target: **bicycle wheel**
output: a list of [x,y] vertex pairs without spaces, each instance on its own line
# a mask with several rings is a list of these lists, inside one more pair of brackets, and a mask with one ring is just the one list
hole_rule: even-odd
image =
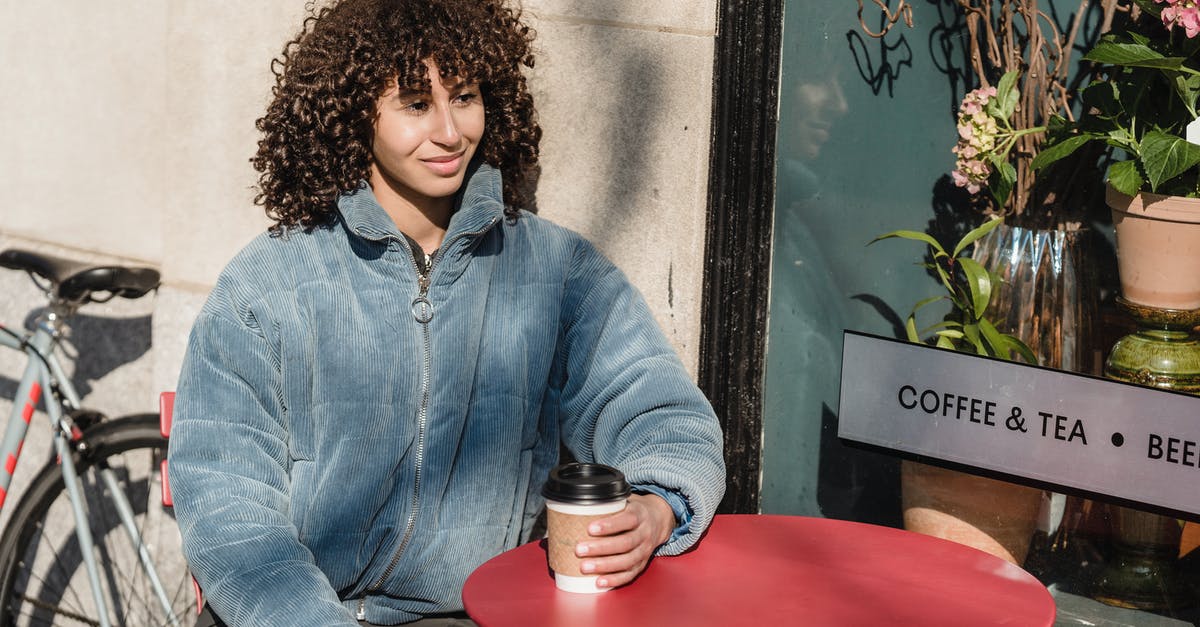
[[[160,465],[166,451],[166,441],[159,432],[157,415],[146,414],[103,422],[84,432],[89,452],[73,454],[95,544],[94,550],[111,625],[150,626],[171,624],[119,516],[100,472],[111,468],[131,505],[136,523],[179,624],[190,625],[194,616],[195,597],[181,551],[178,527],[171,509],[162,507]],[[74,516],[60,466],[52,461],[42,470],[21,499],[0,539],[0,625],[101,625],[99,614],[75,531]]]

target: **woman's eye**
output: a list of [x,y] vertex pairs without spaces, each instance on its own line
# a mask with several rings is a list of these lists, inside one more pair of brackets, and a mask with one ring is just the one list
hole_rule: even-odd
[[404,106],[404,110],[413,113],[423,113],[429,109],[429,104],[422,101],[416,101],[408,103]]
[[467,104],[475,102],[479,99],[479,95],[477,92],[467,91],[459,94],[456,98],[456,102],[463,104]]

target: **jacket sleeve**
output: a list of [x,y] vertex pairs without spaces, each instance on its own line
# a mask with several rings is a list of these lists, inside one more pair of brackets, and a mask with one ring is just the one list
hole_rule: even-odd
[[691,514],[685,533],[676,533],[657,552],[668,555],[677,554],[691,546],[708,526],[725,491],[722,432],[715,414],[659,328],[642,296],[620,271],[585,241],[581,241],[574,258],[564,300],[563,348],[558,363],[562,375],[560,404],[564,442],[578,460],[604,463],[620,469],[634,486],[656,486],[681,496]]
[[349,610],[342,605],[327,578],[316,566],[312,554],[298,541],[298,532],[289,516],[288,436],[284,424],[278,360],[252,318],[223,317],[206,307],[193,327],[178,387],[168,458],[176,511],[188,564],[215,612],[231,626],[359,625]]

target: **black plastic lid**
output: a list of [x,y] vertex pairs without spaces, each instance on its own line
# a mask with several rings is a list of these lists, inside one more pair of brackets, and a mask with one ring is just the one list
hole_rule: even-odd
[[555,501],[572,504],[584,504],[601,503],[621,499],[629,496],[631,489],[622,472],[608,465],[589,463],[570,463],[558,466],[551,470],[542,490],[542,494],[545,498]]

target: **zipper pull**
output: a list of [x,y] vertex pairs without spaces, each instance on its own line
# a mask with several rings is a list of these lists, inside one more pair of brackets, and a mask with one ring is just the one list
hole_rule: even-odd
[[428,323],[433,318],[433,307],[431,302],[424,296],[419,296],[411,302],[411,310],[415,320],[422,324]]
[[424,324],[428,323],[433,317],[433,307],[427,296],[430,280],[427,272],[418,276],[419,294],[411,303],[411,310],[415,320],[419,323]]

